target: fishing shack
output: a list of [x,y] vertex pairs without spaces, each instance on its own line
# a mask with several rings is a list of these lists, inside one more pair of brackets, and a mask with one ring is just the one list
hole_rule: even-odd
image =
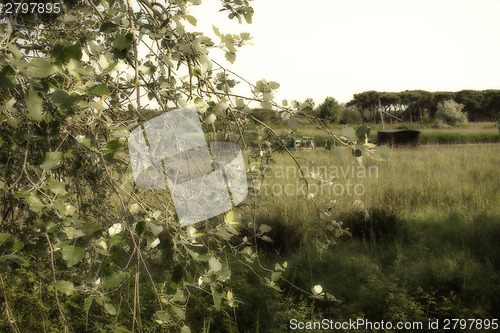
[[377,140],[377,145],[387,145],[391,147],[404,146],[410,146],[415,147],[420,144],[420,131],[415,130],[399,129],[386,129],[378,131]]

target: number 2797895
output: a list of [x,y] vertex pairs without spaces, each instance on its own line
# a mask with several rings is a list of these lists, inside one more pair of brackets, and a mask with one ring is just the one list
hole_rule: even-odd
[[52,2],[41,3],[43,2],[28,2],[25,1],[21,2],[8,2],[4,4],[0,4],[0,13],[4,15],[9,14],[16,14],[20,13],[25,14],[36,14],[34,13],[43,14],[59,14],[61,11],[61,4],[58,2],[50,3]]

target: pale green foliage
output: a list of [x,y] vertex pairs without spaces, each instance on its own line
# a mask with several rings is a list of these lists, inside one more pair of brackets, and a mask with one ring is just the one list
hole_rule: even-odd
[[[211,48],[221,48],[230,62],[234,61],[238,48],[251,39],[249,33],[225,34],[215,28],[219,45],[201,33],[190,33],[184,23],[196,24],[196,18],[188,15],[190,5],[200,1],[151,2],[141,1],[130,9],[126,0],[101,1],[70,9],[43,25],[35,20],[32,26],[24,27],[6,19],[0,21],[0,124],[0,183],[2,192],[0,238],[2,249],[0,256],[1,271],[13,275],[29,276],[24,266],[36,275],[36,279],[26,278],[21,287],[38,292],[44,304],[38,304],[44,319],[20,331],[169,331],[190,331],[189,316],[203,306],[207,313],[235,313],[232,308],[242,301],[231,291],[232,265],[257,265],[258,271],[248,269],[266,286],[279,292],[283,268],[279,265],[262,270],[256,241],[272,243],[270,226],[255,227],[255,211],[259,206],[255,195],[224,217],[214,218],[190,228],[180,226],[168,191],[140,189],[134,181],[127,154],[127,136],[136,127],[159,114],[191,104],[197,108],[209,141],[232,141],[251,151],[247,162],[257,161],[261,168],[269,168],[271,153],[286,144],[269,125],[253,116],[248,104],[256,102],[296,127],[300,118],[309,117],[301,108],[283,108],[273,101],[279,83],[262,79],[254,84],[246,82],[251,96],[237,96],[232,90],[242,79],[214,63],[209,56]],[[229,17],[251,22],[253,11],[247,0],[224,0],[222,4]],[[340,138],[329,132],[329,137],[353,148],[357,155],[374,147],[356,144],[361,137],[349,129],[349,136]],[[331,210],[331,203],[316,202],[317,219],[332,219],[321,210]],[[250,192],[255,192],[258,176],[249,172]],[[241,236],[242,230],[252,232],[247,236]]]
[[467,115],[463,110],[465,105],[457,103],[453,100],[448,100],[439,103],[437,107],[437,111],[435,115],[436,119],[438,122],[452,126],[456,126],[457,124],[464,123],[468,122]]
[[350,106],[342,109],[340,117],[340,123],[349,124],[358,124],[362,123],[363,118],[362,115],[357,106]]
[[344,106],[338,103],[336,99],[332,97],[328,97],[318,106],[317,111],[318,116],[323,119],[328,120],[334,123],[339,123],[341,114]]

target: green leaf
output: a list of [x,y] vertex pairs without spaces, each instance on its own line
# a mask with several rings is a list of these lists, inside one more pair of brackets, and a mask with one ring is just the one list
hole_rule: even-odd
[[251,12],[247,12],[249,13],[244,14],[245,22],[246,20],[247,24],[252,24],[252,21],[253,11]]
[[272,242],[272,239],[270,237],[266,236],[261,236],[260,238],[265,241],[268,242]]
[[67,233],[68,237],[73,238],[78,238],[84,236],[84,234],[82,231],[75,229],[71,227],[65,227],[64,230]]
[[216,257],[211,257],[209,260],[209,266],[211,271],[216,272],[221,270],[222,266],[220,262],[218,261]]
[[92,67],[88,66],[84,68],[82,63],[81,62],[73,58],[69,60],[67,67],[69,74],[77,78],[79,78],[79,74],[90,77],[94,75],[93,74]]
[[251,33],[244,32],[240,33],[240,35],[241,39],[246,40],[247,40],[251,39],[250,34]]
[[90,101],[89,106],[94,108],[98,110],[98,111],[102,111],[106,110],[106,107],[103,105],[99,103],[95,102],[91,102]]
[[74,206],[67,202],[63,200],[55,200],[53,203],[54,207],[63,215],[66,216],[70,216],[74,214],[76,210],[76,209]]
[[13,241],[13,243],[10,249],[13,252],[15,252],[23,248],[24,247],[24,243],[16,238]]
[[272,110],[272,103],[269,101],[263,101],[265,102],[261,102],[260,104],[262,108],[270,110],[271,108]]
[[66,92],[62,90],[56,90],[55,92],[51,94],[51,97],[52,101],[62,109],[66,109],[70,108],[75,105],[79,98],[79,97],[75,95],[71,95]]
[[357,137],[360,141],[364,142],[369,136],[370,132],[370,128],[367,126],[361,126],[357,129],[356,134]]
[[67,193],[66,189],[64,184],[51,177],[47,180],[47,183],[49,190],[58,195],[63,195]]
[[343,127],[341,134],[347,138],[351,140],[356,139],[356,131],[351,127],[345,127],[344,129]]
[[45,154],[45,157],[40,167],[45,170],[49,170],[57,167],[61,165],[62,161],[62,153],[58,151],[54,152],[49,152]]
[[281,272],[273,272],[271,276],[271,281],[274,282],[278,281],[281,277]]
[[382,159],[388,160],[390,158],[391,154],[391,150],[388,146],[384,145],[383,146],[379,146],[377,149],[377,151],[379,155]]
[[188,15],[186,15],[186,19],[191,25],[196,26],[197,24],[197,20],[194,16]]
[[268,84],[268,86],[269,88],[274,90],[279,88],[280,86],[280,84],[274,81],[270,81]]
[[6,260],[9,260],[19,265],[24,266],[29,266],[29,262],[23,257],[18,255],[12,254],[8,254],[0,257],[0,261],[3,262]]
[[234,64],[236,58],[236,54],[232,52],[226,52],[225,54],[225,58],[232,64]]
[[122,271],[117,271],[108,275],[103,278],[103,284],[106,288],[113,289],[119,286],[122,281],[127,277],[127,273]]
[[181,333],[191,333],[191,330],[189,326],[184,325],[181,329]]
[[117,234],[116,234],[111,238],[110,242],[110,246],[113,246],[118,245],[124,242],[127,238],[127,234],[125,232],[121,232]]
[[124,146],[123,145],[119,140],[112,140],[106,144],[106,150],[111,153],[114,152],[116,152],[122,150]]
[[60,43],[55,45],[53,49],[52,54],[56,59],[61,61],[65,63],[69,61],[71,59],[81,60],[83,54],[82,52],[82,48],[80,42],[78,42],[73,45],[65,45]]
[[126,33],[128,34],[119,34],[113,41],[113,47],[114,47],[119,50],[121,50],[129,48],[133,40],[133,35],[130,33]]
[[23,55],[23,54],[19,49],[16,44],[12,43],[11,42],[8,46],[8,50],[13,54],[16,59],[22,59]]
[[88,90],[89,95],[90,94],[99,96],[108,95],[110,94],[110,90],[108,88],[106,84],[102,84],[94,86]]
[[40,78],[44,78],[48,76],[49,76],[55,72],[55,68],[54,67],[50,62],[43,58],[34,58],[29,64],[27,70],[28,74],[33,77]]
[[109,9],[110,7],[109,1],[107,0],[100,0],[101,3],[105,9]]
[[221,297],[219,293],[213,288],[211,289],[214,303],[214,306],[217,311],[220,311],[221,307]]
[[43,223],[47,233],[55,233],[53,232],[57,231],[58,227],[53,221],[47,221]]
[[102,229],[102,226],[99,225],[93,222],[88,222],[81,227],[81,230],[84,234],[89,235],[93,233]]
[[21,190],[17,192],[14,195],[15,198],[28,198],[31,194],[31,192],[27,190]]
[[31,194],[30,196],[26,198],[27,203],[28,202],[30,209],[34,212],[39,212],[43,209],[44,205],[41,200],[37,197],[35,195]]
[[23,119],[20,117],[11,117],[6,120],[8,124],[14,128],[17,128],[21,123]]
[[80,260],[84,258],[85,254],[84,250],[81,248],[68,245],[62,247],[62,257],[65,261],[68,267],[71,267],[78,263]]
[[224,217],[224,220],[226,224],[231,224],[234,220],[234,212],[235,211],[231,210],[227,212]]
[[42,115],[43,106],[43,102],[36,92],[30,89],[27,94],[25,100],[28,113],[31,119],[38,122],[42,121],[43,113]]
[[264,233],[271,231],[272,229],[271,227],[265,224],[262,224],[259,226],[259,230]]
[[14,76],[15,72],[10,66],[6,66],[1,69],[0,74],[0,87],[5,88],[11,89],[15,87],[15,83],[16,83]]
[[112,303],[104,303],[104,310],[110,315],[115,316],[117,313],[117,311],[115,307]]
[[110,22],[105,22],[101,25],[100,32],[109,33],[111,33],[117,30],[118,29],[118,25],[114,23]]
[[0,245],[4,243],[6,241],[13,237],[14,236],[8,233],[0,233]]
[[59,280],[55,282],[54,281],[53,285],[57,291],[58,291],[68,296],[70,296],[75,290],[74,284],[72,282],[64,280]]
[[185,320],[185,313],[183,309],[177,306],[173,305],[172,304],[172,309],[177,316],[183,320]]
[[138,213],[139,211],[140,213],[141,207],[140,208],[139,204],[135,203],[133,204],[129,207],[129,210],[130,214],[134,215]]
[[156,312],[157,319],[159,320],[163,323],[164,322],[168,322],[171,318],[170,314],[168,312],[164,311],[160,311]]
[[83,311],[84,309],[86,316],[86,320],[88,317],[88,315],[92,304],[94,299],[94,296],[90,296],[86,298],[83,305]]
[[219,37],[221,37],[221,34],[218,28],[213,25],[212,26],[213,30],[215,34]]

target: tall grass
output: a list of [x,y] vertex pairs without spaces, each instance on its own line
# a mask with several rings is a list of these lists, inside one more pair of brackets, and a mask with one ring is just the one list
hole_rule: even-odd
[[[353,230],[352,237],[344,237],[334,246],[320,252],[307,236],[328,231],[324,225],[310,218],[316,214],[314,203],[302,195],[269,195],[261,194],[258,198],[262,222],[273,226],[274,237],[279,236],[278,254],[281,261],[288,260],[289,268],[284,276],[297,287],[307,290],[319,283],[326,292],[333,294],[340,302],[336,303],[306,300],[287,283],[281,283],[287,303],[287,309],[281,308],[274,322],[267,323],[268,327],[282,324],[294,316],[301,316],[307,320],[334,319],[338,321],[363,317],[375,321],[424,321],[433,318],[485,318],[497,316],[500,311],[500,178],[498,167],[500,160],[500,145],[431,146],[414,149],[394,149],[390,160],[384,162],[365,159],[365,165],[378,167],[378,176],[364,177],[344,177],[337,179],[335,183],[344,183],[348,180],[365,185],[366,193],[361,196],[315,196],[317,204],[337,200],[341,220]],[[342,161],[337,160],[330,150],[297,151],[298,160],[307,172],[316,172],[319,166],[353,166],[353,160],[347,151]],[[279,166],[293,168],[293,161],[285,155],[275,155],[276,164],[266,180],[271,184],[287,185],[301,180],[293,172],[277,177]],[[270,308],[277,305],[272,297],[259,293],[252,296]],[[256,308],[248,307],[242,315],[249,315]],[[310,185],[316,181],[308,177]],[[359,199],[363,204],[355,203]]]
[[[424,145],[429,144],[455,144],[478,143],[489,143],[500,142],[500,136],[494,122],[474,123],[471,122],[459,127],[443,129],[439,128],[433,128],[429,125],[425,125],[417,123],[405,123],[390,125],[389,123],[386,128],[421,130],[420,143]],[[315,137],[317,147],[324,146],[329,136],[324,132],[308,124],[305,124],[298,129],[296,136],[311,136]],[[370,141],[377,142],[377,131],[382,129],[381,124],[366,124],[371,128]],[[329,128],[340,133],[341,129],[346,126],[351,126],[356,128],[361,125],[330,125]]]
[[[331,151],[323,150],[301,151],[296,152],[297,160],[308,175],[307,180],[316,190],[316,199],[320,201],[336,200],[352,206],[358,200],[362,201],[367,208],[387,210],[397,212],[403,215],[419,210],[434,209],[461,211],[479,211],[486,212],[497,209],[500,198],[500,174],[497,169],[500,164],[500,145],[466,145],[462,146],[445,146],[421,147],[417,149],[393,149],[390,161],[378,161],[365,158],[365,177],[358,172],[359,168],[346,149],[342,160],[338,160]],[[314,214],[315,206],[299,191],[298,195],[288,195],[279,190],[288,185],[288,189],[297,188],[304,184],[293,161],[286,155],[278,154],[273,157],[276,163],[264,179],[269,192],[262,190],[259,199],[262,206],[261,213],[266,215],[266,207],[291,223],[295,221],[306,221],[308,216]],[[320,173],[326,171],[328,176],[339,175],[338,179],[333,181],[333,185],[338,184],[337,191],[329,190],[327,185],[318,186],[318,181],[309,176],[313,173]],[[358,184],[364,188],[364,194],[358,196],[352,190],[352,194],[339,196],[341,185],[346,189],[347,183]],[[342,171],[349,173],[344,177]],[[270,191],[274,185],[276,191]],[[352,173],[353,167],[355,171],[354,178]]]

